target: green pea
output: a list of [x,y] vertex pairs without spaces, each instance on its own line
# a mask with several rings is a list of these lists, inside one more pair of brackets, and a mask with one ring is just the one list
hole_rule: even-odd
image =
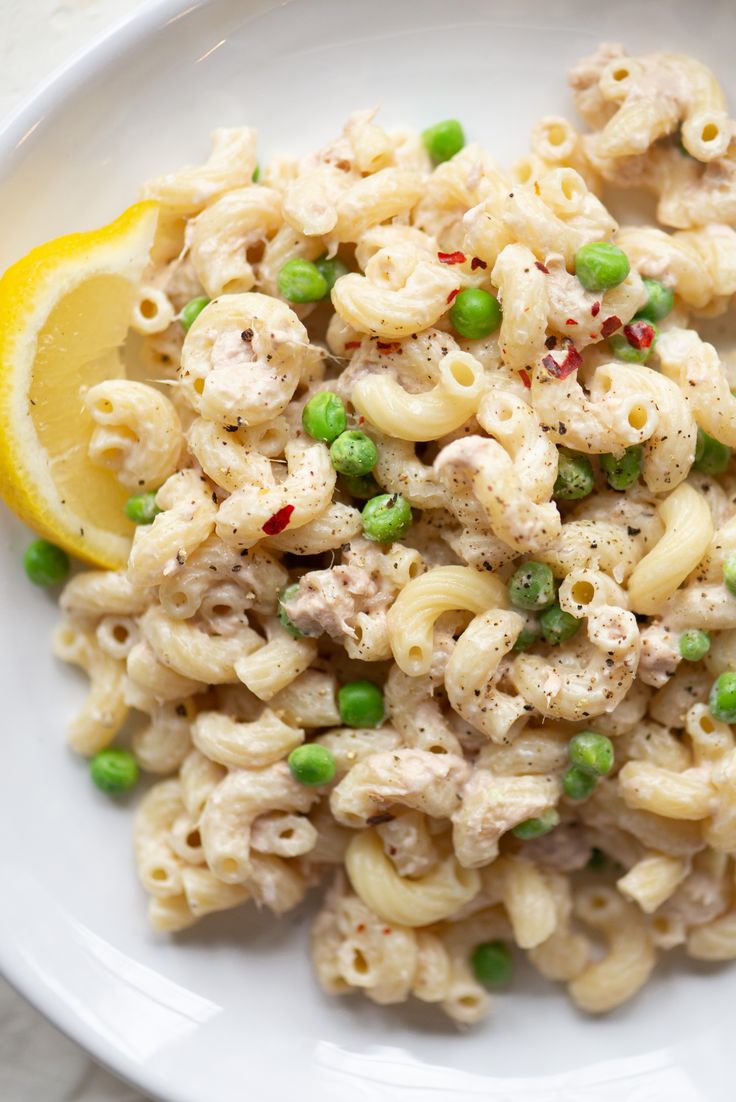
[[113,747],[102,750],[91,759],[90,766],[90,774],[93,782],[100,790],[110,795],[120,795],[129,791],[136,785],[139,774],[139,768],[136,758],[127,750]]
[[556,645],[566,641],[574,636],[581,626],[581,621],[562,610],[558,604],[553,604],[541,613],[539,619],[542,635],[547,643]]
[[349,430],[344,432],[331,444],[330,455],[333,466],[339,473],[353,477],[366,475],[372,470],[378,460],[378,451],[374,442],[363,432],[359,430]]
[[300,304],[312,303],[324,299],[328,293],[328,287],[327,282],[314,263],[301,257],[295,257],[285,263],[278,272],[277,281],[277,287],[279,294],[289,302]]
[[385,713],[384,697],[382,691],[372,682],[365,680],[360,680],[345,684],[338,690],[338,709],[342,723],[350,727],[365,728],[377,727],[382,723]]
[[441,163],[450,159],[458,153],[465,145],[465,136],[462,126],[457,119],[449,119],[440,122],[424,130],[421,135],[424,144],[434,163]]
[[450,322],[459,335],[468,339],[482,339],[498,329],[501,323],[502,311],[498,299],[492,294],[480,288],[466,288],[454,297],[450,312]]
[[634,445],[627,448],[621,456],[617,457],[609,453],[600,456],[600,465],[607,478],[608,483],[614,490],[623,491],[636,482],[639,477],[642,467],[643,449],[641,445]]
[[289,634],[296,638],[302,637],[303,633],[294,625],[284,607],[296,594],[299,589],[299,583],[291,583],[284,588],[279,595],[278,602],[278,619]]
[[736,672],[729,671],[721,674],[717,677],[711,689],[709,699],[709,709],[714,718],[730,724],[736,723]]
[[556,809],[552,808],[543,813],[541,816],[525,820],[516,825],[512,830],[513,835],[522,840],[531,840],[546,834],[559,824],[560,818]]
[[412,515],[410,505],[400,494],[381,494],[366,502],[362,512],[363,536],[375,542],[385,543],[400,539],[406,534],[412,524]]
[[517,568],[508,583],[508,591],[511,602],[517,607],[531,611],[536,611],[546,608],[554,602],[556,593],[555,581],[551,568],[546,564],[530,560]]
[[731,552],[724,561],[723,570],[724,583],[731,594],[736,596],[736,552]]
[[572,765],[595,776],[605,775],[609,773],[614,763],[614,750],[612,741],[607,737],[592,731],[584,731],[576,734],[572,737],[568,745],[568,755]]
[[499,940],[495,940],[479,944],[473,951],[470,958],[471,967],[477,980],[486,986],[499,986],[508,982],[511,978],[513,967],[511,952],[505,944]]
[[[652,322],[644,321],[630,324],[648,325],[654,331],[654,337],[648,346],[637,347],[628,337],[626,332],[613,334],[608,340],[608,344],[611,351],[618,359],[631,363],[644,364],[655,347],[657,335],[657,328]],[[626,330],[631,329],[627,325]]]
[[149,525],[162,510],[157,505],[155,499],[155,493],[150,492],[131,496],[125,503],[124,510],[127,517],[134,523],[138,525]]
[[587,457],[572,452],[561,447],[558,451],[558,472],[553,491],[555,497],[564,500],[577,500],[588,496],[594,488],[594,478],[592,466]]
[[199,296],[190,300],[181,310],[179,316],[179,322],[184,330],[188,331],[193,323],[205,308],[212,301],[206,296]]
[[29,579],[33,584],[42,587],[57,585],[64,581],[69,572],[70,564],[68,556],[63,549],[43,539],[37,539],[26,547],[23,557],[24,568]]
[[571,799],[577,801],[586,799],[593,791],[597,784],[597,776],[573,765],[566,770],[562,779],[563,792]]
[[302,424],[305,430],[312,438],[326,442],[331,443],[344,432],[347,426],[347,416],[343,402],[334,392],[326,391],[321,391],[308,400],[303,409],[302,416]]
[[328,749],[317,743],[308,743],[297,747],[289,754],[287,762],[293,777],[301,784],[311,787],[317,787],[328,783],[335,777],[336,765],[334,757]]
[[626,254],[617,246],[608,242],[597,242],[584,245],[577,252],[575,258],[575,275],[586,290],[593,292],[601,292],[617,286],[623,282],[629,274],[630,266]]
[[350,270],[346,264],[338,257],[329,258],[325,255],[315,260],[314,265],[325,281],[327,285],[328,293],[331,292],[337,280],[341,277],[349,273]]
[[707,433],[702,429],[698,427],[695,457],[692,469],[707,475],[714,475],[722,473],[727,467],[731,457],[731,449]]
[[345,476],[342,477],[342,483],[349,494],[356,499],[367,500],[376,496],[381,493],[381,488],[372,476],[368,475],[363,477]]
[[540,638],[541,632],[535,624],[535,630],[527,626],[522,629],[512,647],[512,650],[518,652],[523,651],[534,644]]
[[699,629],[688,629],[680,635],[678,646],[680,654],[684,660],[694,662],[701,660],[709,651],[711,643],[710,636],[706,632]]
[[261,173],[260,165],[256,164],[252,174],[252,182],[256,183],[259,181]]
[[674,304],[674,295],[671,289],[664,284],[654,279],[644,278],[643,283],[647,293],[647,300],[635,315],[636,319],[643,319],[655,322],[659,321],[672,311]]

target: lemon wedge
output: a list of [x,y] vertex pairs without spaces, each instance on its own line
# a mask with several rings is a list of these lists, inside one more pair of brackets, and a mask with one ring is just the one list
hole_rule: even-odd
[[131,206],[112,223],[97,230],[60,237],[36,248],[13,265],[0,280],[0,493],[10,508],[39,533],[84,560],[108,568],[119,568],[126,562],[133,530],[122,509],[129,494],[109,471],[93,466],[86,451],[95,425],[83,402],[86,389],[103,380],[125,376],[122,354],[138,284],[148,262],[158,219],[158,205],[150,201]]

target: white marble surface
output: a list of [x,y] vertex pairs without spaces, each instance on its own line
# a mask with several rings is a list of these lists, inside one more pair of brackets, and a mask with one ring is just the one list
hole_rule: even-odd
[[[96,1066],[86,1055],[51,1026],[0,978],[0,1099],[4,1102],[146,1102],[141,1095]],[[9,112],[62,61],[137,7],[146,7],[146,2],[136,4],[133,0],[0,0],[0,119]]]

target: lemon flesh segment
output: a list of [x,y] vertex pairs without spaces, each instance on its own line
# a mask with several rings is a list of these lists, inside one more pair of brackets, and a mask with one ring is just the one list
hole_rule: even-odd
[[95,425],[83,399],[87,389],[100,381],[125,375],[121,350],[127,334],[138,285],[149,259],[159,209],[155,203],[144,202],[127,209],[116,221],[99,230],[64,237],[38,247],[11,267],[0,281],[0,492],[7,503],[24,521],[77,556],[101,566],[119,569],[126,561],[134,528],[122,510],[129,493],[118,483],[113,473],[90,462],[87,449]]

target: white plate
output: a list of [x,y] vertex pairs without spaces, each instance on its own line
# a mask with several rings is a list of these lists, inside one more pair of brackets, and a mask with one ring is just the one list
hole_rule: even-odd
[[[5,513],[0,520],[0,698],[4,707],[0,810],[0,962],[8,977],[51,1019],[101,1060],[151,1094],[173,1102],[346,1102],[506,1099],[531,1102],[732,1102],[736,980],[727,969],[698,968],[676,958],[634,1003],[601,1020],[586,1019],[572,1010],[561,991],[524,973],[484,1025],[463,1033],[422,1005],[382,1009],[357,998],[330,1000],[320,994],[311,976],[306,950],[307,916],[303,911],[277,922],[246,910],[208,921],[177,939],[156,938],[148,931],[130,852],[131,808],[112,803],[91,789],[84,765],[64,749],[63,729],[83,683],[49,658],[48,637],[56,615],[52,596],[32,589],[23,578],[20,553],[28,535]],[[369,0],[218,0],[154,3],[64,71],[0,132],[0,268],[49,235],[102,223],[133,200],[141,179],[207,155],[207,131],[216,125],[255,124],[262,135],[262,154],[314,148],[336,133],[350,108],[381,103],[385,122],[418,126],[453,114],[503,162],[524,151],[531,123],[543,112],[572,112],[564,75],[570,63],[603,39],[623,40],[634,53],[662,47],[693,53],[713,66],[736,100],[733,54],[736,10],[731,0],[651,2],[639,0]]]

